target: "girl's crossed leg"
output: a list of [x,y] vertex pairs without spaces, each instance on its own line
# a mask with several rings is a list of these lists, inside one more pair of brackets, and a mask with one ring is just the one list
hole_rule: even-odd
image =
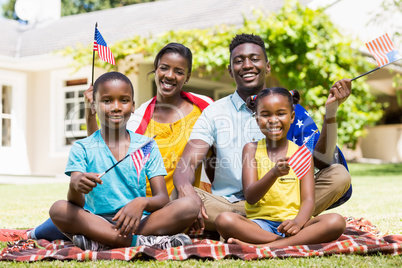
[[303,245],[330,242],[339,238],[344,231],[347,223],[341,215],[333,213],[320,215],[308,221],[300,231],[295,235],[287,237],[282,237],[264,230],[260,228],[257,224],[246,218],[233,213],[223,213],[217,218],[216,222],[218,230],[223,237],[230,243],[245,245],[258,246],[281,247],[299,245]]

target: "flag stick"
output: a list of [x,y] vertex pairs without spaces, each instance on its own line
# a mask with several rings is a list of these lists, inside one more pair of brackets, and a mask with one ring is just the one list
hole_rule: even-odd
[[156,135],[146,141],[142,144],[139,147],[129,154],[127,154],[124,158],[120,160],[115,164],[108,169],[97,177],[100,178],[116,166],[132,154],[140,149],[146,145],[154,140],[157,135]]
[[361,77],[371,73],[384,67],[401,59],[402,59],[402,58],[400,58],[396,60],[384,65],[380,67],[378,67],[372,70],[358,76],[350,80],[353,81]]
[[358,76],[350,80],[353,81],[361,77],[371,73],[381,68],[379,67],[378,67],[374,69]]
[[[95,51],[93,48],[93,53],[92,68],[92,80],[91,84],[93,87],[94,81],[94,63],[95,55]],[[95,35],[97,26],[97,22],[96,21],[94,35],[94,41],[96,37]]]
[[312,138],[314,134],[318,133],[319,130],[317,128],[306,140],[303,144],[304,145]]

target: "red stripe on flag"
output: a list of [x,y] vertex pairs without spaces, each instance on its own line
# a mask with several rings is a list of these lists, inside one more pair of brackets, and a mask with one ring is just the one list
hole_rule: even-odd
[[381,57],[379,53],[377,51],[373,43],[374,42],[370,42],[365,45],[368,47],[369,51],[374,57],[377,62],[378,65],[381,66],[383,65],[383,61],[384,61]]
[[389,34],[387,34],[383,36],[384,43],[385,43],[388,49],[387,53],[388,52],[389,52],[393,50],[395,50],[395,48],[391,40],[388,35]]
[[297,174],[298,178],[303,178],[307,173],[310,169],[311,167],[311,163],[310,161],[306,161],[306,165],[303,167],[299,169],[299,173],[298,176]]
[[386,52],[386,48],[383,43],[381,39],[381,36],[380,38],[374,41],[374,43],[378,49],[381,54],[385,54]]
[[381,65],[387,64],[386,63],[386,59],[384,59],[384,53],[382,49],[381,49],[377,43],[377,40],[374,40],[372,44],[376,53],[380,59]]
[[132,157],[134,164],[136,170],[139,177],[139,175],[141,170],[142,164],[143,154],[142,150],[140,150],[136,151],[133,155],[132,153]]
[[389,34],[385,34],[371,41],[366,43],[366,45],[369,51],[374,57],[376,60],[379,67],[381,67],[389,63],[390,63],[390,59],[388,57],[388,53],[396,50],[394,45],[388,35]]
[[307,148],[305,146],[301,146],[303,147],[300,147],[297,151],[291,158],[289,161],[289,164],[299,164],[300,160],[301,162],[301,160],[300,156],[301,157],[307,153],[306,151],[308,151],[309,152]]
[[387,52],[392,51],[392,49],[390,45],[387,40],[387,37],[385,36],[381,36],[383,37],[380,37],[381,42],[380,42],[384,47],[386,53],[389,53]]
[[386,35],[386,39],[388,44],[390,45],[391,49],[391,50],[395,50],[396,49],[392,41],[388,35],[387,33]]
[[101,59],[105,61],[114,65],[115,63],[115,61],[112,53],[109,47],[106,47],[98,44],[97,46],[98,48],[98,54]]
[[310,157],[308,157],[304,160],[306,161],[302,163],[298,166],[296,166],[296,172],[294,169],[295,173],[299,179],[303,178],[303,176],[302,174],[308,171],[310,167]]
[[303,178],[311,168],[311,153],[305,145],[304,145],[299,148],[289,160],[288,162],[289,164],[292,168],[296,175],[299,179]]

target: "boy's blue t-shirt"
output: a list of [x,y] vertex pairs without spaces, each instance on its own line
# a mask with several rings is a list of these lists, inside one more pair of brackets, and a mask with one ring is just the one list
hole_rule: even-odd
[[[159,175],[163,176],[167,175],[161,155],[156,143],[152,141],[153,146],[148,160],[140,173],[139,182],[132,158],[128,157],[107,173],[102,177],[103,185],[98,184],[90,193],[85,195],[85,204],[84,208],[95,214],[101,215],[114,214],[118,212],[122,207],[137,197],[146,197],[146,176],[151,179]],[[102,173],[118,162],[113,155],[101,136],[100,129],[89,137],[76,141],[71,149],[65,173],[66,175],[71,176],[71,173],[76,171],[85,173],[86,172]],[[130,135],[130,146],[127,154],[132,152],[150,138],[127,130]]]

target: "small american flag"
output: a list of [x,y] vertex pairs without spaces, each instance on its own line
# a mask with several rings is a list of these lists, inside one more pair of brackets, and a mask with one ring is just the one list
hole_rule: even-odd
[[314,149],[314,137],[318,130],[316,130],[311,136],[307,138],[306,142],[292,155],[288,161],[289,164],[292,168],[296,175],[299,179],[300,180],[305,176],[310,169],[311,167],[311,161],[312,153]]
[[379,67],[389,64],[393,62],[402,58],[398,51],[394,46],[394,45],[388,35],[389,34],[385,34],[367,43],[366,44],[367,47],[369,51],[374,57],[376,60]]
[[110,49],[107,45],[101,34],[97,28],[95,28],[95,32],[94,45],[93,49],[94,51],[98,51],[99,58],[111,64],[115,65],[115,60],[113,55]]
[[146,144],[146,145],[131,153],[131,155],[135,168],[137,172],[137,181],[139,185],[139,180],[141,171],[145,164],[148,160],[150,156],[151,151],[153,146],[153,142],[150,142]]

